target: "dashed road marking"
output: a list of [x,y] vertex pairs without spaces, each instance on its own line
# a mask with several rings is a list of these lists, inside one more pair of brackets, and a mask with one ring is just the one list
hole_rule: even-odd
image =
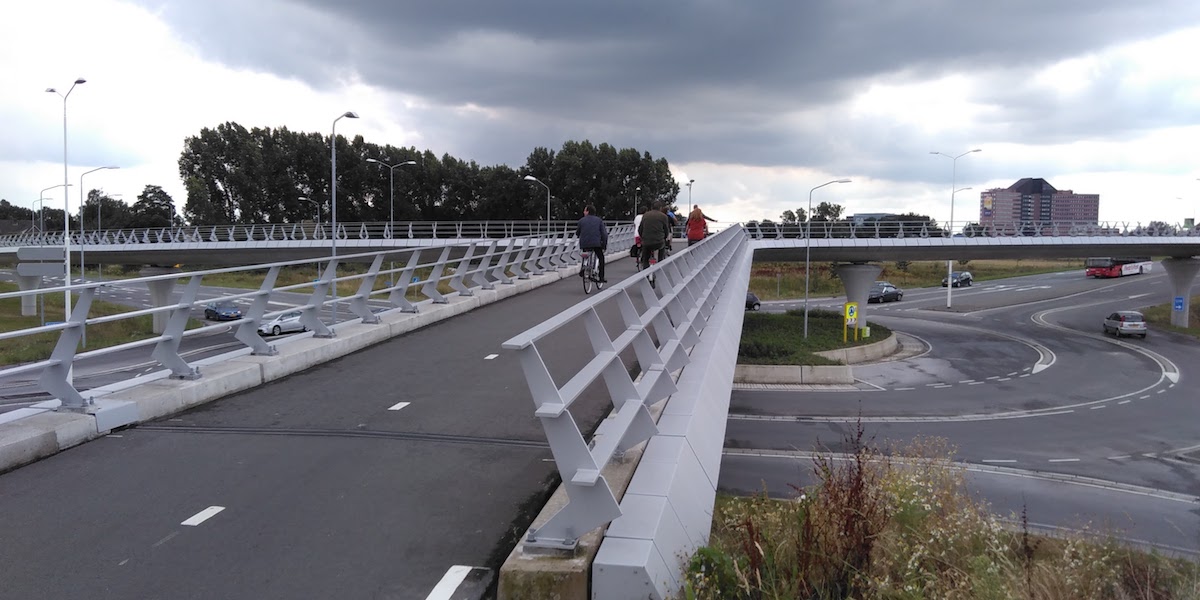
[[486,356],[485,355],[484,360],[491,360],[496,358],[500,355],[496,354],[490,354]]
[[1106,407],[1106,405],[1098,405],[1100,406],[1096,406],[1090,407],[1090,410],[1095,410],[1102,409]]
[[410,402],[400,402],[388,408],[389,411],[397,411],[402,409],[410,404]]
[[1117,403],[1120,405],[1127,404],[1131,402],[1131,400],[1124,400]]
[[985,459],[980,461],[983,463],[996,464],[1007,464],[1016,463],[1016,460],[1008,459]]
[[189,518],[181,523],[181,525],[188,526],[197,526],[224,510],[225,510],[225,507],[217,506],[210,506]]
[[1075,462],[1079,462],[1081,460],[1077,458],[1063,458],[1059,459],[1049,459],[1048,462],[1055,463]]

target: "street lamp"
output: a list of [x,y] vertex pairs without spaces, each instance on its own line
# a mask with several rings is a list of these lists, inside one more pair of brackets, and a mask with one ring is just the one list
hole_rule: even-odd
[[[65,314],[64,322],[69,321],[71,310],[70,281],[70,245],[69,222],[69,195],[64,191],[64,256],[65,278],[64,298]],[[59,94],[63,101],[63,146],[64,188],[69,186],[68,179],[67,125],[67,99],[75,87],[86,82],[84,78],[77,78],[66,94],[59,93],[55,88],[47,88],[46,92]],[[67,383],[71,382],[70,370],[68,368]]]
[[315,208],[316,224],[316,229],[320,231],[321,204],[317,201],[310,198],[306,196],[300,196],[296,199],[303,201],[313,204]]
[[[950,221],[946,227],[952,239],[953,234],[954,210],[954,200],[956,181],[956,162],[959,158],[972,153],[981,152],[981,149],[972,149],[956,156],[952,156],[938,151],[931,151],[930,154],[939,155],[952,159],[952,186]],[[947,259],[947,290],[946,309],[951,308],[951,291],[953,287],[952,275],[953,271],[953,263],[952,259]]]
[[696,180],[692,179],[686,184],[689,192],[689,199],[687,209],[690,211],[692,204],[692,188],[695,181]]
[[526,175],[523,179],[526,181],[536,182],[546,188],[547,192],[547,217],[546,221],[547,225],[547,234],[549,232],[551,213],[551,192],[549,186],[532,175]]
[[415,161],[409,160],[393,165],[387,163],[373,158],[368,158],[365,162],[378,164],[383,166],[389,168],[389,235],[394,236],[394,172],[396,167],[411,165],[416,165]]
[[804,339],[808,338],[809,293],[810,287],[810,257],[811,235],[812,211],[812,195],[815,190],[836,183],[850,183],[851,179],[840,179],[827,182],[810,189],[808,203],[808,212],[805,214],[808,221],[808,231],[805,237],[806,243],[805,278],[804,317],[803,335]]
[[[366,162],[371,163],[375,163],[389,168],[389,217],[388,234],[391,239],[395,239],[394,226],[394,172],[397,167],[411,165],[416,165],[415,161],[409,160],[393,165],[387,163],[373,158],[367,158]],[[395,267],[394,262],[390,262],[390,270],[394,271]]]
[[[354,112],[348,111],[333,120],[332,124],[331,141],[331,225],[332,229],[331,244],[331,252],[332,260],[336,260],[337,252],[337,228],[336,179],[336,123],[343,118],[349,118],[356,119],[360,117]],[[332,325],[337,325],[338,299],[337,282],[333,282],[333,296],[334,300],[332,314]],[[333,277],[336,281],[336,269]]]
[[[84,176],[90,173],[101,170],[110,169],[119,169],[119,166],[104,166],[87,171],[80,175],[80,183],[81,193],[80,198],[79,225],[79,229],[81,237],[80,263],[81,271],[81,281],[86,282],[86,270],[84,258],[85,256],[85,245],[82,239],[84,231],[84,215],[85,195],[83,181]],[[86,329],[85,327],[83,341],[84,347],[86,347]]]
[[635,188],[635,198],[633,206],[632,218],[636,219],[640,191],[641,187],[639,186]]

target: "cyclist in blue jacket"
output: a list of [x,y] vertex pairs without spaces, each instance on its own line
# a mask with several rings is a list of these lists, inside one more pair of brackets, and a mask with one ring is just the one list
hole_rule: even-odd
[[[593,206],[587,205],[584,209],[584,216],[577,222],[577,236],[581,250],[585,252],[594,252],[598,261],[600,283],[606,283],[605,272],[605,256],[608,240],[608,231],[602,219],[594,214],[595,210]],[[580,276],[585,275],[581,269]]]

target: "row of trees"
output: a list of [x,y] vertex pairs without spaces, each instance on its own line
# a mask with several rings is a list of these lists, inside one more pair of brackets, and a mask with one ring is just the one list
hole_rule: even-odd
[[[557,152],[541,147],[535,148],[518,170],[502,165],[484,167],[446,154],[439,158],[430,151],[368,143],[359,135],[350,140],[337,137],[337,218],[341,222],[386,221],[394,211],[394,220],[545,220],[547,211],[547,188],[522,178],[530,174],[549,187],[551,220],[579,218],[586,203],[594,205],[601,216],[612,219],[632,219],[635,198],[644,206],[657,199],[671,204],[681,188],[671,175],[667,161],[630,148],[619,150],[607,144],[568,141]],[[329,138],[317,133],[294,132],[286,128],[247,128],[229,121],[186,139],[178,166],[188,194],[183,213],[190,224],[285,222],[329,219],[331,163]],[[408,161],[416,164],[387,168]]]
[[[183,224],[179,216],[175,214],[171,196],[158,185],[147,185],[132,205],[106,194],[98,189],[89,190],[82,212],[84,230],[93,230],[100,226],[106,229],[119,228],[159,227],[168,225],[174,220],[175,224]],[[21,229],[33,230],[62,231],[64,227],[64,210],[46,203],[37,210],[13,205],[5,199],[0,201],[0,220],[12,222]],[[73,229],[78,227],[80,213],[76,212],[71,215]]]

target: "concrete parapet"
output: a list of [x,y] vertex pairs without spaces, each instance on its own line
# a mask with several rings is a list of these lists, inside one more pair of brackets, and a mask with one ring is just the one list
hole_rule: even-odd
[[899,350],[900,344],[896,335],[891,335],[881,341],[869,344],[832,350],[816,352],[817,355],[833,360],[837,360],[848,365],[859,364],[874,361],[892,354]]
[[48,412],[0,425],[0,473],[25,465],[63,450],[98,437],[94,416],[68,412]]

